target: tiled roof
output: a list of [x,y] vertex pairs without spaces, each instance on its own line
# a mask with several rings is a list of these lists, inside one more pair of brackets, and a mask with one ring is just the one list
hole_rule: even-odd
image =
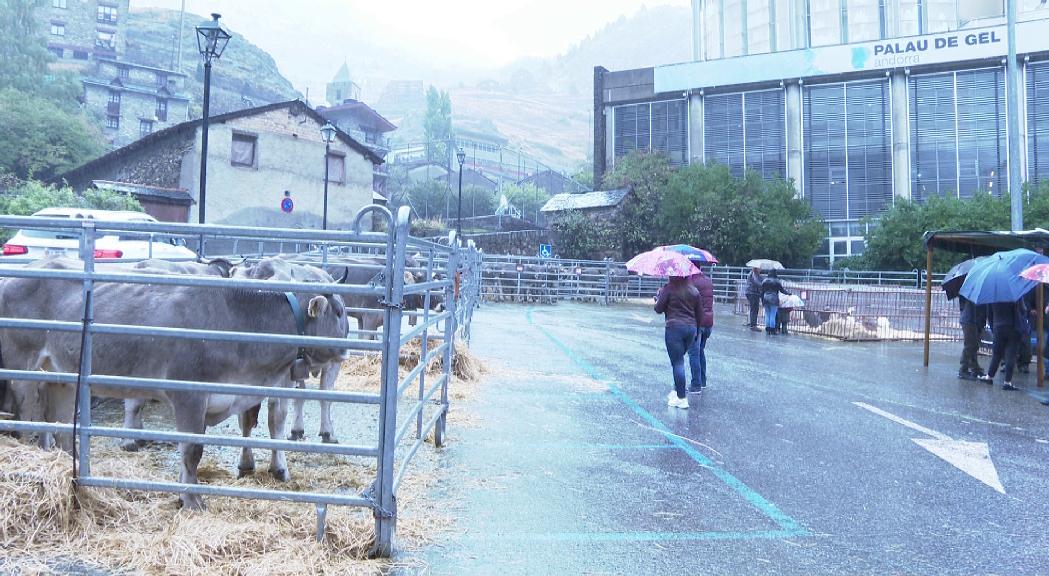
[[185,189],[174,189],[130,183],[104,180],[93,180],[92,183],[96,188],[149,197],[163,199],[173,203],[189,205],[194,203],[193,199]]
[[628,193],[629,189],[624,188],[612,190],[591,192],[579,194],[564,193],[555,195],[541,208],[540,212],[555,212],[571,210],[579,210],[615,206],[621,203]]

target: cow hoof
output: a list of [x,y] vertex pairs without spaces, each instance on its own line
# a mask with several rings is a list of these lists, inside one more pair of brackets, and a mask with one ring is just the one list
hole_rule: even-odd
[[288,438],[291,441],[300,441],[304,440],[304,430],[292,430]]
[[196,494],[186,494],[181,496],[178,504],[180,509],[188,511],[202,511],[206,510],[206,507],[201,496]]
[[136,452],[147,444],[145,440],[124,440],[120,446],[122,450],[130,452]]
[[337,444],[339,443],[337,439],[333,437],[330,433],[325,432],[320,434],[320,438],[321,436],[322,443],[331,444]]
[[255,474],[255,468],[253,467],[248,468],[238,467],[238,478],[243,478],[247,476]]
[[290,475],[287,469],[282,468],[275,470],[270,468],[270,473],[272,477],[278,481],[283,482],[288,482],[290,479]]

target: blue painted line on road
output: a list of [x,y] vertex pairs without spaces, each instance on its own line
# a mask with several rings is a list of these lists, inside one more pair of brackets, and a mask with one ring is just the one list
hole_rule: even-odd
[[511,533],[467,533],[460,536],[462,540],[477,541],[548,542],[640,542],[685,541],[740,540],[796,538],[802,534],[795,530],[769,530],[771,531],[729,532],[708,531],[702,532],[559,532],[543,533],[533,532]]
[[[749,503],[778,524],[783,531],[795,536],[804,536],[808,533],[792,518],[726,470],[720,467],[712,460],[696,450],[693,446],[675,434],[662,422],[645,409],[619,387],[601,375],[595,368],[542,326],[535,323],[532,316],[533,309],[529,308],[526,313],[527,322],[540,331],[571,360],[591,377],[607,385],[611,393],[619,399],[670,442],[687,454],[693,460],[710,471],[730,488],[739,494]],[[739,539],[746,539],[748,534],[759,534],[755,532],[722,533],[717,534],[737,534]]]

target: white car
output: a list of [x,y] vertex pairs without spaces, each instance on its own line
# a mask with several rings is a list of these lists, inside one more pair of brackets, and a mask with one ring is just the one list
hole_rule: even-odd
[[[196,254],[185,246],[184,240],[171,236],[147,233],[107,231],[96,237],[94,256],[97,260],[116,261],[136,261],[151,258],[170,260],[196,260]],[[3,245],[1,261],[29,261],[51,256],[79,257],[79,236],[63,230],[45,229],[21,229]],[[37,212],[32,216],[135,222],[158,222],[151,216],[142,212],[65,208],[48,208]]]

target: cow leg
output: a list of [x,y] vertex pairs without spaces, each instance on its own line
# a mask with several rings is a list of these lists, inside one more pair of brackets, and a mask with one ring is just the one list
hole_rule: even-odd
[[[287,408],[287,399],[281,398],[279,399],[270,399],[268,403],[268,425],[271,439],[283,439]],[[269,471],[272,477],[284,483],[290,479],[284,450],[272,450]],[[256,407],[256,418],[258,412]]]
[[[238,415],[238,419],[242,430],[242,436],[246,438],[250,437],[253,429],[257,425],[261,404],[259,404],[246,410]],[[240,461],[238,465],[238,478],[242,478],[255,472],[255,463],[252,449],[248,447],[243,447],[242,449]]]
[[[45,402],[48,421],[58,423],[72,423],[75,413],[75,385],[48,383],[44,392],[46,396]],[[63,433],[54,435],[57,447],[72,455],[74,454],[73,434]]]
[[[194,398],[188,394],[184,394],[176,404],[175,417],[177,431],[185,433],[204,434],[206,430],[205,422],[206,408],[206,400],[202,397]],[[203,454],[204,445],[180,442],[179,447],[181,462],[179,481],[184,484],[198,484],[198,467]],[[205,506],[201,495],[184,493],[179,497],[182,508],[189,510],[203,510]]]
[[[124,400],[124,428],[140,430],[143,428],[142,419],[142,411],[146,402],[144,399],[133,399],[129,398]],[[140,440],[126,439],[121,442],[120,446],[123,450],[133,452],[146,445],[146,440]]]
[[[293,408],[295,416],[293,426],[289,435],[288,439],[292,441],[299,441],[304,440],[304,407],[305,401],[301,398],[295,398],[293,402]],[[305,380],[300,380],[295,382],[296,386],[300,389],[305,389]]]
[[[363,330],[374,331],[378,330],[378,328],[382,326],[383,318],[381,314],[368,314],[364,316]],[[366,337],[370,340],[378,340],[378,334],[370,334]]]
[[[330,412],[331,403],[327,401],[320,401],[321,418],[320,431],[319,435],[324,443],[339,443],[334,435],[331,421]],[[328,391],[333,390],[341,365],[328,365],[322,371],[320,382],[320,389]]]

